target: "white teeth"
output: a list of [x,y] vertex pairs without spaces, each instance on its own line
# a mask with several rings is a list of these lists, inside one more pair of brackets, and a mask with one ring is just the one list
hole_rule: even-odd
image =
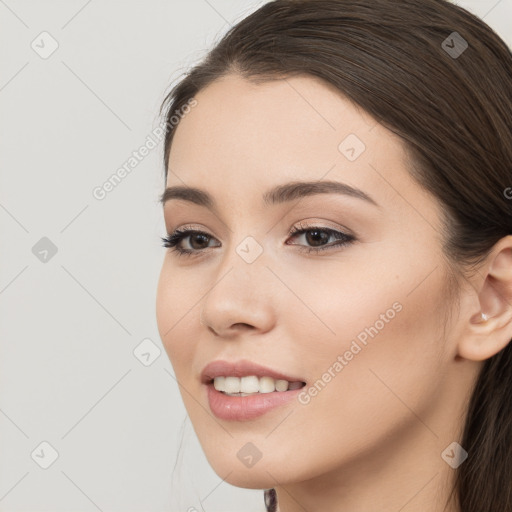
[[225,391],[225,378],[224,376],[214,377],[214,388],[218,391]]
[[245,376],[240,379],[240,391],[244,393],[254,393],[259,392],[260,388],[259,381],[258,377],[254,376]]
[[262,377],[252,376],[245,376],[241,378],[230,376],[219,376],[214,378],[214,387],[217,391],[221,391],[227,394],[235,394],[238,396],[245,396],[249,394],[260,393],[268,393],[276,391],[281,392],[290,389],[297,389],[302,387],[302,382],[297,382],[291,383],[285,380],[272,378],[267,376]]
[[224,391],[228,393],[237,393],[241,391],[240,387],[241,383],[240,379],[236,377],[225,377],[224,386]]
[[260,393],[265,393],[274,392],[275,390],[275,381],[273,378],[269,377],[261,377],[259,380]]
[[285,380],[276,380],[275,383],[275,387],[276,391],[287,391],[289,387],[289,382]]

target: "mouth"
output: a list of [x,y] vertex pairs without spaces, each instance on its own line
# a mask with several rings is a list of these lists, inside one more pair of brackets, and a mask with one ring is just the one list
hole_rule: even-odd
[[243,397],[262,394],[279,393],[300,389],[307,384],[303,381],[289,381],[285,379],[278,379],[268,376],[247,375],[241,377],[231,376],[216,376],[205,383],[208,385],[213,386],[215,390],[228,396],[234,396]]
[[[254,420],[268,413],[272,410],[293,402],[306,384],[300,381],[286,382],[288,389],[284,390],[284,384],[280,385],[280,379],[275,384],[283,390],[272,390],[272,379],[266,377],[246,376],[248,384],[255,386],[249,389],[255,389],[257,383],[263,379],[263,391],[242,392],[219,390],[215,387],[223,387],[231,390],[237,389],[236,384],[232,379],[237,379],[240,383],[244,378],[219,376],[205,383],[207,400],[211,411],[217,418],[227,421],[241,422]],[[243,390],[249,387],[242,387]]]
[[201,374],[201,382],[206,386],[206,398],[214,415],[221,419],[233,421],[245,421],[254,419],[278,407],[289,403],[299,394],[306,383],[302,378],[285,374],[279,371],[257,364],[248,360],[240,360],[233,362],[218,360],[207,364]]

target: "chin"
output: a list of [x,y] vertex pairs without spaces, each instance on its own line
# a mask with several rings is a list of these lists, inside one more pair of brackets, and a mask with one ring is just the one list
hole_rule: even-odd
[[[259,489],[266,489],[274,487],[278,482],[283,483],[278,476],[271,471],[272,476],[267,473],[263,470],[256,471],[255,468],[241,470],[233,467],[225,473],[216,472],[219,477],[224,479],[224,481],[235,487],[258,490]],[[232,471],[232,472],[226,479],[226,474]]]
[[265,462],[261,459],[255,463],[249,468],[235,456],[235,458],[220,458],[218,452],[212,456],[207,457],[209,463],[212,468],[219,477],[231,485],[242,488],[253,489],[266,489],[276,486],[277,482],[284,483],[290,478],[290,473],[283,472],[279,467],[287,468],[270,459]]

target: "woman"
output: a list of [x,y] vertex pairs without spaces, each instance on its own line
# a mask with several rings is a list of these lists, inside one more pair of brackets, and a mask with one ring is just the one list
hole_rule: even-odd
[[240,21],[168,95],[164,104],[168,129],[165,141],[166,189],[162,197],[168,237],[157,297],[157,318],[160,335],[173,366],[186,409],[209,462],[218,475],[234,486],[265,490],[266,510],[343,512],[393,511],[512,512],[512,107],[512,55],[504,42],[481,19],[445,0],[275,0]]

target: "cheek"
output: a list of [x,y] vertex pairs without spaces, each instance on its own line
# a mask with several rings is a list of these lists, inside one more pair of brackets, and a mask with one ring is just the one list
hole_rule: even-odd
[[[298,470],[313,473],[372,452],[387,440],[399,440],[408,430],[419,428],[429,441],[433,434],[417,419],[428,417],[441,393],[442,381],[439,377],[443,363],[443,341],[439,334],[441,318],[437,314],[445,299],[442,295],[442,273],[438,270],[412,292],[416,279],[411,268],[408,278],[387,280],[386,286],[375,286],[376,280],[370,278],[363,281],[347,274],[346,279],[325,281],[321,287],[313,288],[310,281],[303,283],[305,302],[320,318],[315,318],[302,308],[286,314],[286,325],[295,325],[297,330],[290,336],[298,342],[293,348],[306,363],[305,369],[309,387],[305,388],[298,407],[282,432],[276,431],[273,441],[275,448],[281,444],[288,447],[294,438],[289,432],[300,432],[294,441],[301,446],[300,455],[306,463]],[[307,313],[311,325],[304,331],[304,317]],[[322,436],[314,435],[322,424]],[[297,321],[302,316],[302,325]]]
[[[312,286],[311,280],[304,282],[297,294],[304,298],[316,318],[302,307],[289,314],[299,318],[307,314],[311,324],[315,326],[316,337],[295,333],[293,339],[298,340],[303,356],[308,358],[308,367],[314,370],[314,378],[321,378],[341,356],[343,369],[337,364],[338,372],[332,370],[350,385],[358,383],[350,392],[360,389],[389,392],[386,387],[378,378],[380,371],[387,382],[401,387],[409,375],[411,379],[408,389],[414,394],[411,383],[417,382],[417,387],[423,386],[422,375],[427,376],[443,363],[444,343],[441,335],[443,318],[440,314],[441,309],[450,307],[443,293],[443,275],[439,268],[423,281],[430,269],[428,265],[418,269],[411,266],[400,271],[388,265],[386,270],[375,267],[372,272],[346,272],[340,279],[321,279],[321,286]],[[289,315],[287,325],[296,325],[293,317]],[[362,401],[371,396],[361,396]]]

